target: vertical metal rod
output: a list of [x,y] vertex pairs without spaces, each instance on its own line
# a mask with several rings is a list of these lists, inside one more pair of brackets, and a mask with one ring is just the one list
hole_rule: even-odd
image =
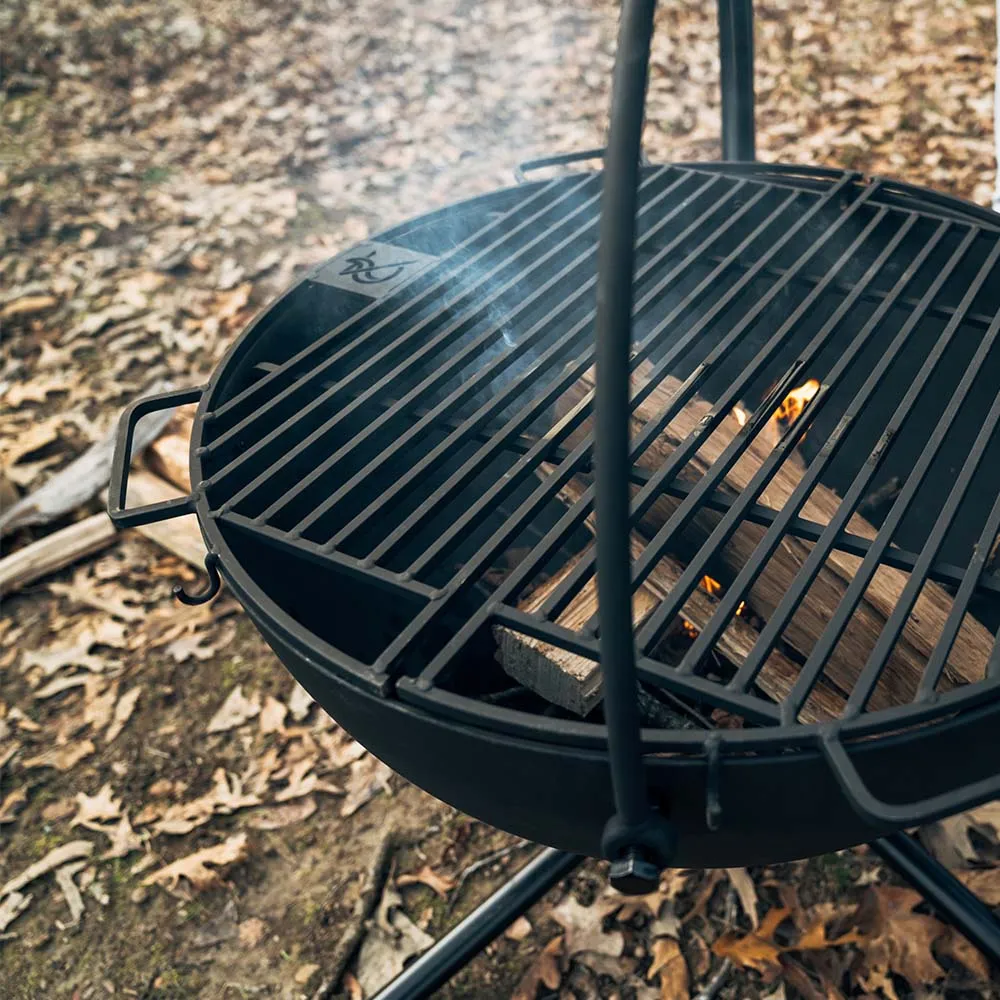
[[600,646],[611,775],[619,822],[626,827],[639,827],[650,814],[642,764],[631,607],[630,506],[630,361],[634,258],[641,139],[655,0],[625,0],[622,10],[613,85],[612,104],[602,192],[597,278],[595,428],[597,536],[597,582],[601,622]]
[[752,0],[718,0],[718,9],[722,119],[722,158],[727,161],[751,161],[755,160],[753,7]]
[[512,923],[560,881],[572,873],[584,860],[581,856],[548,848],[531,861],[504,886],[491,896],[408,967],[394,980],[375,996],[372,1000],[424,1000],[467,964]]
[[897,833],[873,842],[871,846],[887,865],[905,880],[925,898],[944,920],[952,924],[996,965],[1000,965],[1000,921],[984,903],[907,833]]

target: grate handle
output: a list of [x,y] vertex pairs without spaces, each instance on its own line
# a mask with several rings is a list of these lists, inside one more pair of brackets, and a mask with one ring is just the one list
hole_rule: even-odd
[[995,799],[1000,798],[1000,774],[981,779],[956,789],[909,803],[887,803],[876,796],[867,786],[842,741],[838,727],[829,727],[820,736],[820,746],[842,790],[859,816],[874,825],[886,825],[899,828],[928,823]]
[[[606,152],[605,147],[583,150],[570,153],[549,155],[541,158],[524,161],[518,164],[514,171],[515,180],[520,184],[526,183],[531,172],[548,167],[561,166],[591,160],[604,160]],[[644,152],[640,150],[640,164],[647,167],[650,163]]]
[[125,528],[153,523],[194,512],[195,507],[193,495],[127,509],[126,504],[129,470],[134,432],[139,420],[146,415],[183,404],[199,402],[204,391],[204,385],[160,393],[135,401],[126,408],[120,419],[113,457],[108,498],[108,515],[117,528]]

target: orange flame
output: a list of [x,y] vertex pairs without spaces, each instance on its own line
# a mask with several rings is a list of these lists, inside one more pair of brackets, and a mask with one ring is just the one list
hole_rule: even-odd
[[701,580],[700,585],[703,590],[710,595],[714,595],[721,592],[723,588],[721,583],[710,576],[706,575]]
[[745,601],[741,601],[736,611],[736,616],[740,616],[745,608]]
[[687,636],[693,639],[699,635],[699,631],[695,625],[686,619],[682,621],[682,630]]
[[747,424],[749,417],[746,411],[739,406],[734,406],[732,412],[738,424],[741,428]]
[[802,385],[790,391],[772,415],[772,419],[790,424],[796,420],[801,414],[810,400],[816,395],[822,385],[815,379],[809,379]]

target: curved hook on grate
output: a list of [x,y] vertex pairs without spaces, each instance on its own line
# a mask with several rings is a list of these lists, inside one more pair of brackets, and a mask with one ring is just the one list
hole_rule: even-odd
[[190,606],[196,606],[206,603],[216,596],[220,591],[222,582],[218,567],[218,555],[214,553],[207,553],[205,560],[205,567],[208,578],[205,588],[201,591],[193,594],[187,592],[181,584],[175,585],[172,592],[174,597],[183,604]]

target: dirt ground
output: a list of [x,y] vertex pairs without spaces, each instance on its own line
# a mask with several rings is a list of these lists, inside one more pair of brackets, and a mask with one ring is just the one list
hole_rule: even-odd
[[[529,2],[299,0],[295,3],[8,0],[0,9],[0,324],[0,464],[5,506],[36,489],[108,431],[123,406],[155,385],[201,382],[245,323],[307,267],[401,219],[512,182],[512,166],[529,156],[600,146],[605,125],[617,8],[603,0]],[[54,869],[0,895],[0,996],[8,998],[314,997],[322,989],[386,831],[395,831],[384,893],[336,995],[354,997],[454,923],[526,861],[533,848],[460,814],[392,775],[306,702],[230,597],[190,613],[172,601],[171,584],[196,574],[150,541],[129,533],[78,564],[5,597],[0,618],[0,886],[56,852]],[[696,996],[714,980],[717,997],[1000,997],[995,971],[926,912],[863,849],[761,871],[667,873],[659,895],[625,907],[607,892],[601,865],[590,862],[440,992],[442,998],[616,997],[625,1000]],[[992,188],[993,4],[920,0],[771,0],[758,3],[758,143],[762,159],[844,166],[906,179],[988,204]],[[645,144],[654,161],[718,157],[717,53],[713,4],[689,0],[660,4]],[[925,834],[990,904],[1000,904],[996,807]],[[4,554],[101,509],[97,496],[50,523],[20,527],[2,539]]]

